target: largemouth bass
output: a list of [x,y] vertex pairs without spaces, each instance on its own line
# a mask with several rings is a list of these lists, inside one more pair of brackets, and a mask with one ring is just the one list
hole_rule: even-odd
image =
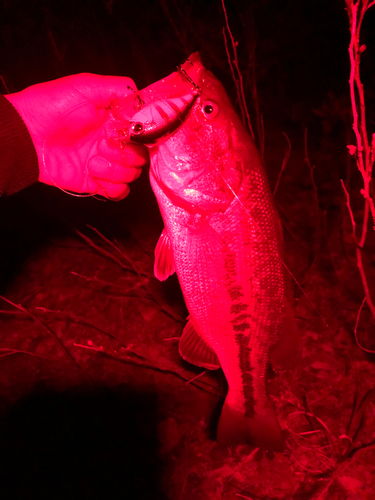
[[[223,368],[228,384],[228,391],[219,421],[217,435],[218,441],[227,445],[248,442],[266,449],[279,451],[283,449],[283,438],[275,411],[266,391],[266,376],[271,348],[278,341],[282,344],[281,332],[286,329],[295,330],[294,320],[285,292],[285,275],[282,258],[283,247],[281,229],[261,160],[254,144],[235,111],[222,85],[203,65],[198,54],[193,54],[179,71],[141,91],[137,97],[142,104],[130,122],[128,131],[129,139],[149,146],[151,164],[150,175],[151,185],[158,202],[165,226],[155,250],[155,275],[162,281],[176,271],[190,315],[179,343],[180,355],[189,362],[209,369]],[[284,354],[274,361],[282,363]]]

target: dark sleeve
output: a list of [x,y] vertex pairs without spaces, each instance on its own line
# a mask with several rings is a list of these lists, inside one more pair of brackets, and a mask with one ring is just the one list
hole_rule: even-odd
[[30,135],[26,126],[22,119],[14,107],[4,96],[0,95],[0,195],[9,195],[14,193],[21,189],[26,187],[38,180],[39,170],[37,154]]

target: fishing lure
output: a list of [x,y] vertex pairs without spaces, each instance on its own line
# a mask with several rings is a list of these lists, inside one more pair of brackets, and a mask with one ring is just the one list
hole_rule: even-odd
[[[106,129],[107,137],[119,141],[122,146],[127,142],[131,141],[149,146],[157,143],[173,133],[181,125],[196,101],[201,94],[201,90],[183,68],[177,67],[178,71],[187,79],[192,86],[192,90],[181,96],[171,97],[163,99],[158,99],[146,105],[138,93],[133,88],[135,99],[132,95],[133,103],[133,107],[136,112],[129,121],[128,119],[130,103],[129,96],[123,99],[114,99],[111,103],[110,108],[114,119],[109,122]],[[207,107],[208,114],[212,112],[214,108]]]

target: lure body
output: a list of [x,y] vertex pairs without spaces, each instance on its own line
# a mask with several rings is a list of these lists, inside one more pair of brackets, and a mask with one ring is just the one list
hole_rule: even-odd
[[184,95],[157,101],[145,106],[142,106],[143,101],[137,97],[133,98],[135,106],[135,109],[140,108],[133,116],[131,120],[124,119],[123,107],[128,112],[128,98],[117,100],[112,107],[112,111],[115,117],[123,121],[118,122],[123,126],[119,127],[118,139],[124,142],[131,141],[149,146],[154,145],[159,141],[163,140],[180,126],[200,93],[196,90],[192,90]]

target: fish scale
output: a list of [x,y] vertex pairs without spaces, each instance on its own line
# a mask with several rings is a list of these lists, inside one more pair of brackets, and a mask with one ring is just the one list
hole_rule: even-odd
[[[156,249],[155,274],[161,280],[176,270],[190,316],[180,341],[180,354],[188,361],[209,369],[222,367],[228,383],[228,391],[219,422],[217,435],[219,442],[229,445],[246,442],[268,449],[280,451],[283,447],[283,438],[275,412],[266,390],[266,377],[271,349],[276,340],[281,340],[282,324],[292,325],[294,321],[288,305],[282,259],[282,238],[280,225],[262,164],[255,146],[235,112],[220,82],[203,67],[198,54],[193,54],[181,70],[141,91],[140,96],[147,106],[131,120],[141,132],[135,139],[150,146],[150,181],[159,206],[165,227]],[[183,119],[177,128],[164,123],[167,114],[175,125],[179,112]],[[156,114],[161,105],[163,110],[159,126]],[[168,99],[174,103],[168,112]],[[189,110],[184,108],[184,102],[188,102]]]

